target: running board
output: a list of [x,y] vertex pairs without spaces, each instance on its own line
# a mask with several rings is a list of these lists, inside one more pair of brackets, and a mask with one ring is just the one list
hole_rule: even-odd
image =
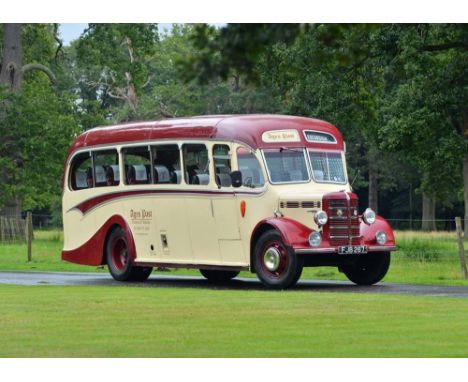
[[247,266],[228,266],[218,265],[198,264],[185,263],[187,264],[176,263],[150,262],[140,262],[136,261],[135,264],[137,266],[149,267],[172,268],[195,269],[213,270],[228,271],[248,271],[251,269]]

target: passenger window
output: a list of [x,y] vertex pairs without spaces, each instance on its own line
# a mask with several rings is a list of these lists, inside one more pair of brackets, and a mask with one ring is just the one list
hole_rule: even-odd
[[93,180],[92,161],[90,152],[85,152],[79,154],[75,156],[70,167],[70,178],[69,182],[71,190],[80,190],[90,188],[92,188],[94,183]]
[[231,161],[230,150],[229,146],[225,145],[213,145],[213,157],[215,173],[215,178],[216,182],[219,187],[231,187],[231,175],[230,177],[231,169]]
[[242,181],[244,186],[253,187],[260,187],[264,185],[264,180],[262,171],[259,163],[257,159],[253,153],[245,148],[239,147],[237,150],[237,158],[238,162],[239,170],[242,174]]
[[149,146],[141,146],[137,147],[131,147],[122,149],[125,172],[125,184],[129,185],[146,184],[152,183],[150,151]]
[[209,167],[208,152],[206,146],[203,144],[183,144],[184,170],[184,177],[187,184],[201,185],[205,185],[209,184]]
[[153,153],[154,181],[155,184],[181,184],[182,174],[180,163],[180,151],[178,145],[172,144],[160,145],[152,147]]
[[119,164],[118,157],[118,151],[113,149],[109,150],[98,151],[94,152],[94,166],[95,186],[98,187],[115,186],[119,184],[120,180]]

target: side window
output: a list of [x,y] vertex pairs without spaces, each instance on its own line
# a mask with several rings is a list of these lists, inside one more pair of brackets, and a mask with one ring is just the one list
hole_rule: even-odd
[[231,175],[230,177],[231,169],[231,161],[230,150],[229,146],[225,145],[218,144],[213,146],[213,157],[215,173],[215,178],[216,182],[219,187],[231,187]]
[[237,156],[239,171],[241,171],[242,175],[243,184],[246,186],[255,187],[260,187],[264,185],[264,180],[262,171],[259,163],[257,159],[253,153],[245,148],[239,147],[237,150]]
[[150,153],[149,146],[140,146],[136,147],[130,147],[122,149],[125,173],[124,181],[126,185],[145,184],[150,184],[152,177]]
[[118,154],[117,150],[113,149],[109,150],[98,151],[94,152],[94,166],[95,186],[100,187],[115,186],[119,184],[120,180],[119,161]]
[[154,181],[155,184],[180,184],[182,179],[182,174],[180,162],[180,151],[178,145],[172,144],[168,144],[166,145],[158,145],[152,147],[153,153]]
[[187,184],[203,185],[207,185],[209,182],[209,167],[208,152],[206,146],[203,144],[183,144],[184,170],[184,177]]
[[93,186],[93,180],[92,161],[90,152],[85,152],[79,154],[74,157],[70,167],[69,183],[71,190],[80,190],[94,187]]

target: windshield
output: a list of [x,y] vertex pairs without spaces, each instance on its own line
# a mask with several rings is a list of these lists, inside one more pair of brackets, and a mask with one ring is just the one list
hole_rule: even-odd
[[305,182],[310,180],[304,150],[300,149],[288,149],[283,148],[279,149],[264,150],[264,155],[271,182],[274,183]]
[[321,152],[309,151],[310,161],[312,166],[312,170],[314,180],[318,182],[341,183],[345,183],[346,181],[342,157],[341,153]]

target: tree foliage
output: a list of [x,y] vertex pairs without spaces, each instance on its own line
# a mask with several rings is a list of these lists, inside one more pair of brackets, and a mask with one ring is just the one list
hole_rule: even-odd
[[169,118],[204,114],[281,113],[313,117],[328,120],[340,128],[347,143],[348,170],[363,204],[378,199],[383,215],[400,217],[420,213],[420,207],[409,206],[408,197],[420,200],[423,194],[436,198],[439,213],[459,214],[463,206],[463,189],[468,190],[468,175],[463,172],[464,159],[468,163],[468,28],[464,25],[438,24],[407,25],[391,24],[228,24],[221,28],[203,24],[173,25],[171,33],[159,34],[156,24],[91,24],[71,46],[63,47],[57,36],[57,26],[52,24],[27,24],[22,27],[23,62],[46,66],[56,79],[52,85],[48,71],[26,70],[22,90],[15,95],[7,89],[0,90],[0,175],[4,180],[0,185],[0,205],[10,198],[21,197],[26,208],[39,208],[55,205],[60,193],[60,180],[66,148],[77,133],[98,125],[133,120]]

